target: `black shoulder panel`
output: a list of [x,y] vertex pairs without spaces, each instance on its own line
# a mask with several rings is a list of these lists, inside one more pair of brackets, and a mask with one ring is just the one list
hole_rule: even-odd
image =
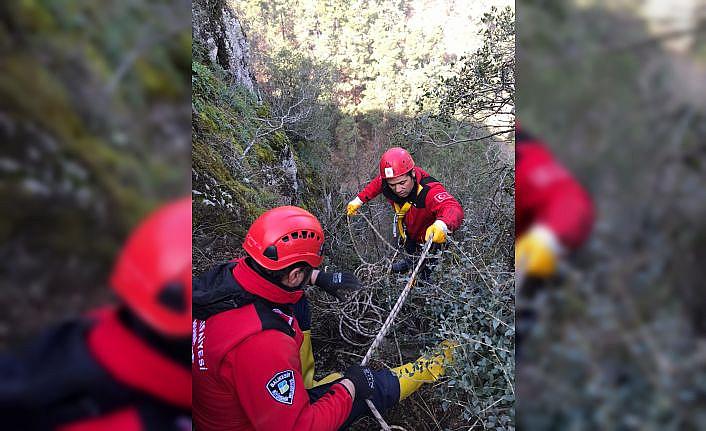
[[517,131],[516,129],[515,136],[515,140],[516,144],[518,144],[532,141],[536,141],[536,138],[532,135],[524,131]]
[[193,317],[201,320],[205,320],[211,316],[226,311],[244,306],[254,302],[256,297],[243,289],[237,282],[232,275],[232,269],[238,263],[234,262],[228,262],[216,266],[211,270],[198,277],[193,278],[193,285],[192,300],[193,304],[192,313]]
[[420,185],[422,185],[422,190],[418,194],[415,200],[415,207],[420,208],[425,208],[425,203],[427,195],[430,189],[429,185],[433,183],[438,183],[438,180],[430,176],[426,176],[420,180]]
[[58,425],[103,415],[120,407],[132,404],[135,394],[115,381],[94,359],[86,344],[86,334],[93,323],[91,319],[83,318],[65,322],[46,331],[15,353],[0,353],[0,367],[3,383],[0,387],[0,415],[3,419],[3,429],[52,429]]
[[262,330],[274,329],[284,333],[294,338],[295,332],[291,325],[285,320],[284,316],[277,314],[270,305],[263,301],[256,301],[254,304],[255,308],[262,325]]
[[429,176],[422,178],[420,181],[420,185],[425,186],[430,183],[435,182],[439,182],[434,177]]

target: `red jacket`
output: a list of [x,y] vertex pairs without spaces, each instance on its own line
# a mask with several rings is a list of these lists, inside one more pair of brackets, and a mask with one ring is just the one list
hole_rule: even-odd
[[368,184],[357,196],[365,203],[382,193],[391,204],[396,203],[401,204],[409,200],[413,205],[405,215],[404,220],[408,233],[412,239],[418,242],[424,242],[424,238],[427,228],[437,220],[443,221],[451,232],[459,228],[463,220],[464,214],[462,207],[456,199],[446,191],[443,185],[418,166],[413,167],[416,183],[423,186],[421,192],[416,193],[416,186],[407,198],[400,198],[394,194],[385,181],[379,175]]
[[576,249],[587,239],[594,221],[594,211],[591,199],[583,188],[561,164],[557,161],[543,144],[526,134],[519,132],[516,136],[516,199],[515,203],[516,225],[516,237],[520,236],[531,226],[538,223],[545,225],[555,233],[563,246],[569,249]]
[[51,328],[28,344],[25,349],[10,356],[0,355],[0,415],[4,429],[75,431],[99,431],[191,430],[191,377],[187,367],[160,352],[124,324],[115,308],[104,308],[82,318],[70,320]]
[[[286,303],[279,307],[263,300],[261,296],[248,295],[257,292],[282,290],[276,287],[270,290],[270,283],[261,277],[241,259],[234,266],[222,267],[220,271],[231,271],[227,276],[208,277],[228,286],[210,286],[203,282],[203,288],[233,291],[228,300],[237,302],[249,297],[253,302],[213,314],[204,320],[194,319],[192,340],[193,414],[196,427],[199,431],[222,430],[268,430],[287,431],[293,430],[330,431],[337,430],[347,418],[352,408],[352,398],[341,384],[334,384],[328,393],[311,404],[303,379],[299,353],[303,338],[299,325]],[[302,295],[292,294],[291,302]],[[194,282],[195,292],[202,284]]]

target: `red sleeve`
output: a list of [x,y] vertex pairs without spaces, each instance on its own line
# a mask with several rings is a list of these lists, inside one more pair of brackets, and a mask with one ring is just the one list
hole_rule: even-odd
[[[229,378],[234,384],[243,409],[256,430],[282,430],[330,431],[338,429],[349,416],[352,406],[352,400],[346,389],[340,384],[332,385],[331,391],[315,402],[311,404],[302,376],[298,349],[293,339],[278,331],[268,330],[251,337],[240,344],[226,356],[225,360],[231,362]],[[282,391],[276,391],[281,386]]]
[[445,189],[441,183],[433,183],[426,197],[425,204],[434,215],[437,220],[443,221],[451,232],[457,230],[463,222],[464,214],[463,208],[457,200],[449,193]]
[[358,195],[358,199],[359,197],[363,203],[366,203],[382,193],[382,177],[378,175],[378,176],[371,181]]
[[544,224],[555,233],[563,245],[571,249],[576,249],[585,241],[590,233],[594,220],[594,209],[593,204],[587,192],[561,164],[557,162],[548,150],[539,144],[527,144],[522,150],[521,159],[517,166],[516,177],[516,197],[519,207],[528,208],[523,210],[532,215],[530,224]]

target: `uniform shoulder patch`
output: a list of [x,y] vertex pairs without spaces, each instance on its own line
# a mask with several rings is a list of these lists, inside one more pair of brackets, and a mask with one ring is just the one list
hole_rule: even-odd
[[289,405],[292,405],[295,392],[295,383],[294,372],[291,370],[285,370],[277,373],[270,379],[266,386],[266,388],[272,397],[278,402]]
[[435,195],[434,194],[434,199],[438,202],[440,203],[446,200],[451,198],[451,196],[449,193],[445,192],[442,192]]

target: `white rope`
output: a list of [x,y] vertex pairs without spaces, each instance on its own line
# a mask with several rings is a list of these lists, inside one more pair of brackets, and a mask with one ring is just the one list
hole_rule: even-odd
[[[374,352],[378,347],[389,330],[407,297],[414,283],[417,274],[432,244],[432,237],[426,242],[421,255],[406,285],[374,340],[361,363],[361,366],[365,366],[368,363]],[[382,431],[391,431],[391,427],[386,422],[377,409],[371,400],[367,399],[366,402],[369,408],[382,427]]]
[[399,312],[414,283],[417,274],[432,244],[432,237],[425,244],[421,255],[410,278],[382,327],[367,352],[361,364],[364,366],[368,363],[373,353],[377,348],[389,330],[395,318]]

